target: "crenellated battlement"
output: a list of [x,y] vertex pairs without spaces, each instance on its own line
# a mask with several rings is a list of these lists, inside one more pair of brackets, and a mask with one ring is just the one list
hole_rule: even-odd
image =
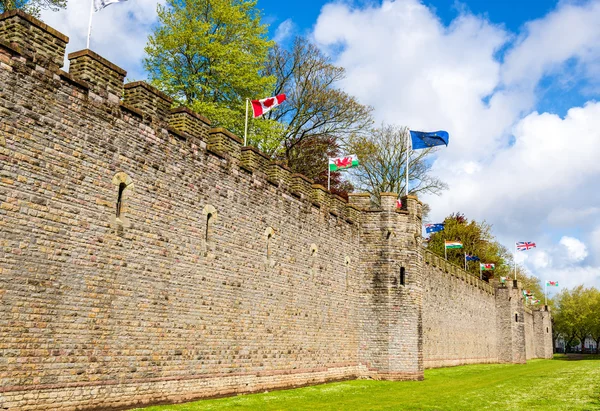
[[39,65],[44,66],[52,70],[58,70],[63,65],[66,46],[69,41],[68,37],[54,29],[32,16],[25,13],[20,10],[13,10],[3,13],[0,17],[0,41],[10,44],[15,51]]
[[494,295],[494,287],[488,283],[482,280],[458,266],[449,262],[441,257],[426,249],[422,250],[425,263],[438,268],[443,272],[450,274],[452,276],[489,293],[489,294]]
[[[5,47],[9,53],[17,53],[43,67],[58,74],[61,80],[77,84],[79,88],[85,89],[95,101],[107,104],[120,104],[122,108],[132,114],[142,117],[159,129],[157,135],[165,134],[159,128],[191,141],[190,150],[204,150],[230,161],[232,166],[237,166],[263,176],[272,184],[313,204],[334,215],[354,222],[358,217],[356,207],[350,207],[345,199],[331,194],[322,186],[315,184],[309,179],[299,174],[293,174],[284,165],[271,161],[268,156],[253,147],[243,147],[239,137],[223,128],[210,128],[211,120],[185,107],[172,107],[175,100],[144,81],[123,84],[127,72],[91,50],[87,49],[68,54],[70,65],[68,74],[59,70],[63,60],[68,37],[21,11],[17,10],[0,15],[0,41],[5,39],[13,46],[9,49]],[[11,59],[12,64],[18,64],[17,60]]]
[[0,369],[0,408],[9,410],[106,409],[281,388],[352,378],[423,380],[423,368],[481,362],[523,362],[527,340],[527,355],[551,356],[550,312],[524,311],[518,284],[495,288],[422,248],[422,203],[414,196],[402,196],[402,208],[397,208],[397,193],[381,193],[381,207],[373,208],[369,193],[350,193],[348,202],[301,174],[294,173],[254,147],[244,147],[241,138],[185,107],[176,107],[173,99],[145,82],[124,83],[126,71],[88,49],[69,54],[69,73],[61,70],[68,38],[31,16],[18,11],[0,14],[0,248],[5,252],[0,257],[0,317],[15,319],[0,324],[0,346],[14,358]]

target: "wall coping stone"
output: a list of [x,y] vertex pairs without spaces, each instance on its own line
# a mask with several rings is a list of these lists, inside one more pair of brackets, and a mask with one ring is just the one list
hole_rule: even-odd
[[120,107],[125,110],[130,112],[142,118],[144,117],[144,115],[142,111],[125,103],[121,102],[120,103]]
[[127,71],[118,66],[111,62],[89,49],[85,49],[68,54],[68,59],[71,60],[84,56],[87,56],[102,64],[108,68],[114,71],[123,76],[126,76]]
[[58,75],[65,80],[70,83],[80,87],[86,90],[89,90],[90,88],[89,84],[85,81],[75,77],[61,69],[58,70]]
[[299,173],[295,173],[290,177],[295,178],[299,178],[311,184],[311,186],[314,182],[313,180],[307,177],[303,174]]
[[0,39],[0,47],[4,48],[12,52],[21,56],[25,54],[24,53],[22,49],[18,44],[14,43],[10,43],[4,40],[5,39]]
[[63,34],[34,17],[26,13],[19,9],[15,9],[6,12],[0,15],[0,21],[16,16],[20,17],[44,31],[50,34],[63,42],[68,43],[69,41],[69,37]]
[[222,134],[233,140],[238,143],[241,144],[243,143],[241,139],[237,136],[226,129],[221,127],[217,127],[219,128],[213,128],[209,131],[209,135],[214,134]]
[[270,161],[271,159],[264,153],[256,148],[252,146],[243,146],[241,149],[243,153],[243,151],[251,151]]
[[332,194],[333,198],[341,201],[345,203],[349,202],[344,198],[337,194]]
[[173,98],[172,98],[167,95],[144,81],[138,81],[134,82],[128,83],[124,85],[124,89],[128,89],[138,87],[142,87],[164,100],[165,100],[170,103],[174,102]]
[[202,115],[184,106],[179,106],[179,107],[171,109],[171,113],[175,114],[178,113],[184,112],[199,120],[203,122],[207,125],[211,125],[211,121],[209,119]]

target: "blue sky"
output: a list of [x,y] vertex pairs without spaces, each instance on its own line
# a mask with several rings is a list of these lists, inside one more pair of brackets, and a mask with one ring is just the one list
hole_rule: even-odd
[[[518,254],[518,261],[541,280],[557,280],[569,287],[581,284],[600,286],[600,66],[600,0],[494,1],[473,0],[461,2],[451,0],[293,1],[258,0],[273,38],[285,43],[298,34],[309,37],[340,66],[346,68],[346,79],[337,85],[374,109],[375,120],[423,130],[448,129],[451,143],[434,157],[432,172],[450,186],[441,196],[422,196],[430,206],[433,223],[458,210],[470,218],[491,223],[496,237],[510,250],[516,241],[534,241],[539,245],[535,250]],[[128,71],[128,80],[140,80],[146,77],[141,64],[147,37],[156,22],[156,6],[165,0],[131,0],[108,7],[95,15],[91,49]],[[70,37],[68,53],[84,48],[89,3],[71,0],[67,9],[56,13],[45,12],[42,19]]]
[[[461,11],[468,10],[474,14],[483,16],[495,24],[504,24],[510,31],[517,32],[525,22],[542,16],[555,7],[558,1],[554,0],[504,0],[500,1],[480,0],[474,0],[463,2],[452,0],[437,0],[435,1],[424,1],[425,5],[435,10],[438,17],[447,25],[451,23]],[[318,0],[294,1],[283,2],[276,0],[258,0],[258,7],[263,10],[265,18],[273,27],[287,19],[291,18],[302,30],[311,30],[315,23],[323,5],[329,2]],[[355,4],[370,4],[374,2],[367,1],[354,1]]]
[[[453,0],[423,1],[423,4],[435,12],[437,17],[447,26],[451,25],[454,20],[462,13],[468,12],[481,17],[495,24],[502,26],[515,35],[514,41],[523,30],[527,22],[542,17],[555,8],[558,4],[558,0],[505,0],[501,1],[475,0],[464,2]],[[310,35],[320,14],[322,7],[330,2],[319,0],[312,0],[300,2],[282,2],[275,0],[258,0],[258,7],[263,10],[264,20],[269,24],[271,36],[275,36],[278,26],[287,20],[293,22],[296,35]],[[553,76],[546,76],[538,87],[540,96],[538,109],[564,115],[569,108],[585,102],[581,95],[584,91],[585,82],[569,81],[559,81]],[[372,5],[378,2],[361,0],[350,2],[357,5]],[[502,59],[505,48],[498,53],[498,57]]]

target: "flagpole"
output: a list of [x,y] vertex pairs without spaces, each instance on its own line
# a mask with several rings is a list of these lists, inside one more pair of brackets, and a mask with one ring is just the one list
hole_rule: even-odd
[[248,122],[249,100],[250,99],[246,98],[246,110],[245,125],[244,142],[244,146],[247,146],[247,138]]
[[482,280],[482,274],[481,263],[479,263],[479,265],[480,271],[479,269],[480,273],[480,280]]
[[92,21],[94,10],[94,0],[90,0],[90,12],[89,23],[87,39],[87,43],[86,48],[89,49],[90,47],[90,41],[92,25]]
[[445,253],[445,260],[447,260],[447,248],[446,243],[444,243]]
[[408,196],[409,190],[409,149],[410,151],[409,144],[410,131],[409,129],[407,133],[406,146],[406,196]]
[[517,280],[516,262],[517,246],[515,241],[515,245],[514,262],[514,280]]
[[328,171],[328,186],[327,188],[329,192],[330,189],[330,183],[331,169],[329,165],[329,158],[328,160],[328,165],[327,163]]
[[467,271],[467,262],[466,251],[464,254],[464,261],[465,271]]
[[545,293],[545,306],[547,306],[547,280],[545,283],[544,295]]

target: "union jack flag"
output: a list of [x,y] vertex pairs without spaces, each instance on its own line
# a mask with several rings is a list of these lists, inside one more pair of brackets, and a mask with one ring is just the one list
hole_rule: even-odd
[[521,251],[525,251],[536,247],[536,244],[533,242],[517,242],[516,244],[517,250]]

